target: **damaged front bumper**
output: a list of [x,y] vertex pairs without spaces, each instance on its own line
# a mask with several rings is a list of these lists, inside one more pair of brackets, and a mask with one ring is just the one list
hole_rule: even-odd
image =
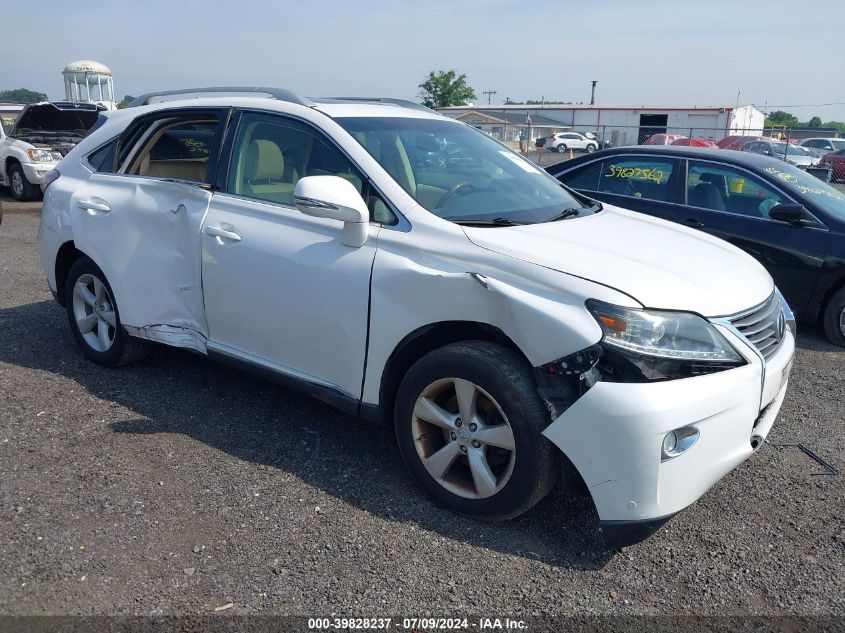
[[[597,382],[582,395],[544,431],[544,435],[563,451],[580,473],[595,502],[607,546],[617,548],[643,540],[674,515],[698,499],[721,478],[746,459],[760,446],[771,429],[783,401],[794,348],[794,337],[788,330],[779,351],[765,364],[742,340],[725,331],[736,345],[746,348],[748,364],[734,369],[697,377],[646,383]],[[682,427],[694,427],[699,433],[697,441],[681,455],[669,458],[663,455],[663,441],[667,434]]]

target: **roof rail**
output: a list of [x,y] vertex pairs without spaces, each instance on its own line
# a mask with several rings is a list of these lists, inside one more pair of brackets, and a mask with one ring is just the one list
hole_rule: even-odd
[[421,104],[408,100],[394,98],[380,97],[328,97],[334,101],[341,101],[365,103],[382,103],[395,105],[412,109],[430,112],[434,112],[433,110]]
[[135,107],[163,101],[168,101],[173,99],[155,99],[159,97],[177,97],[183,94],[185,99],[199,98],[208,93],[244,93],[249,95],[256,94],[266,94],[269,98],[309,106],[313,105],[311,101],[299,97],[289,90],[267,87],[230,87],[217,87],[189,88],[174,90],[152,92],[139,96],[129,103],[127,107]]

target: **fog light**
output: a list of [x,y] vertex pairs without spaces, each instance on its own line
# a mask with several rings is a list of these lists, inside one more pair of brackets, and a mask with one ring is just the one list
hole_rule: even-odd
[[669,460],[682,454],[688,450],[695,444],[699,437],[700,433],[695,427],[682,427],[669,432],[664,438],[662,444],[662,461]]

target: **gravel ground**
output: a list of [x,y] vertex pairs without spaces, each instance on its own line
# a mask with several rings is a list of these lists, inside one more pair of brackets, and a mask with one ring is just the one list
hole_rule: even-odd
[[[63,310],[51,300],[36,254],[37,205],[6,207],[0,244],[0,614],[211,614],[218,606],[234,603],[226,613],[405,615],[665,614],[672,613],[845,615],[845,485],[843,481],[845,353],[825,343],[815,329],[803,327],[789,393],[768,445],[645,543],[608,555],[601,548],[591,503],[557,492],[522,518],[494,527],[458,517],[428,501],[404,470],[389,431],[352,418],[306,397],[180,351],[159,349],[148,360],[120,370],[105,370],[86,361],[73,342]],[[794,446],[804,444],[840,471],[832,476]]]

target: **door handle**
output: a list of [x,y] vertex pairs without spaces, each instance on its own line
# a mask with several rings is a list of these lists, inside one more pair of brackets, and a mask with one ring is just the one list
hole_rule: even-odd
[[76,204],[80,209],[92,211],[97,211],[105,213],[110,212],[110,206],[104,202],[98,202],[91,200],[81,200]]
[[695,228],[702,228],[704,227],[704,223],[700,221],[693,218],[688,218],[684,220],[684,223],[689,226]]
[[241,235],[235,228],[230,225],[219,226],[211,225],[205,228],[206,234],[210,236],[215,237],[222,243],[222,240],[236,241],[241,241]]

